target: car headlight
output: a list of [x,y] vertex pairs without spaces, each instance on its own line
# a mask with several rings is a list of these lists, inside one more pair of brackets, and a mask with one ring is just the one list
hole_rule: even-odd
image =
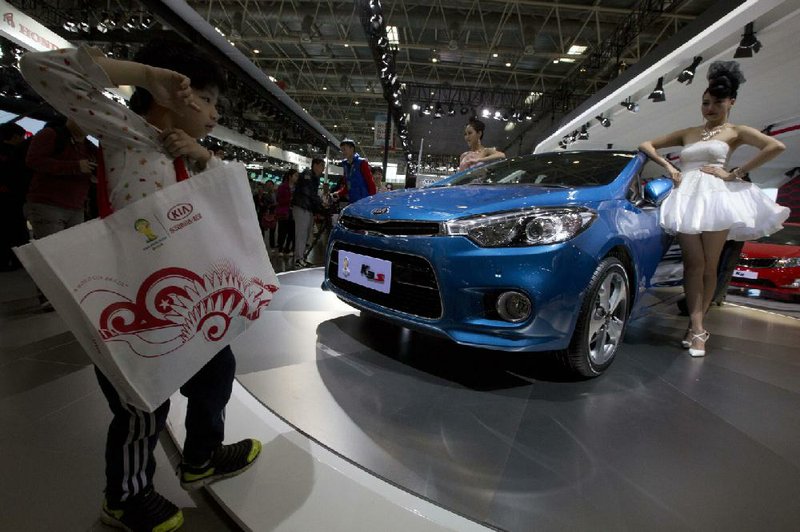
[[775,267],[783,268],[794,267],[800,267],[800,257],[793,258],[782,258],[775,261]]
[[553,244],[563,242],[574,237],[588,227],[596,217],[595,212],[585,208],[560,207],[562,208],[536,208],[463,218],[445,223],[447,234],[466,236],[482,247],[518,247]]

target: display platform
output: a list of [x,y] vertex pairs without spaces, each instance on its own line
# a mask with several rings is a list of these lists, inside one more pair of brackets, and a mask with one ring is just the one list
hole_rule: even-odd
[[[631,322],[618,358],[604,376],[591,380],[573,381],[547,356],[534,353],[511,354],[467,348],[368,318],[320,288],[323,272],[318,268],[280,275],[282,287],[268,311],[271,315],[235,343],[239,382],[267,412],[276,415],[311,441],[397,490],[439,508],[463,522],[435,521],[436,525],[459,531],[478,524],[504,530],[795,530],[800,517],[800,395],[800,320],[732,305],[711,308],[707,327],[712,333],[706,358],[693,359],[678,345],[687,319],[678,315],[669,291],[653,296],[646,316]],[[358,512],[363,505],[336,508],[343,513]]]

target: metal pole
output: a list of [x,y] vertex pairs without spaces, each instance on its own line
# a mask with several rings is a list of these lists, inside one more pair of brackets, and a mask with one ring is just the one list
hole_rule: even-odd
[[392,116],[393,106],[391,100],[388,104],[385,137],[384,142],[383,165],[383,177],[385,182],[387,174],[388,157],[389,147],[391,132]]

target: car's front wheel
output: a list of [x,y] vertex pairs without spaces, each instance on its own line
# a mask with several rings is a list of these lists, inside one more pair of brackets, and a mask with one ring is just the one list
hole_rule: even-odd
[[621,261],[612,255],[600,262],[591,279],[570,344],[564,356],[571,370],[585,377],[594,377],[599,375],[610,366],[622,341],[629,314],[630,298],[628,275]]

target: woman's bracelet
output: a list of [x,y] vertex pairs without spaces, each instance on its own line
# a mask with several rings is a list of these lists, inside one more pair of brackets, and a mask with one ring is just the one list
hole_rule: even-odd
[[735,180],[739,181],[743,179],[743,177],[745,174],[740,167],[736,168],[730,172],[729,176],[729,180]]

